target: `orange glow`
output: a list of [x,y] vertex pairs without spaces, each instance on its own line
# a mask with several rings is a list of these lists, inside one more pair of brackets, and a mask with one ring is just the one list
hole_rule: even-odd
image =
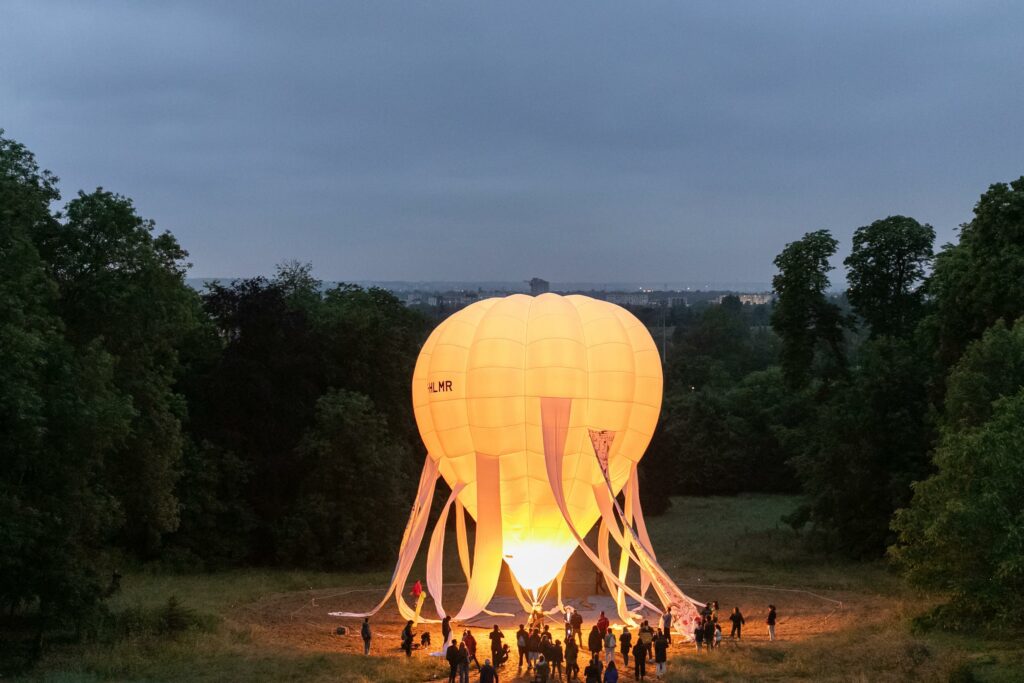
[[663,378],[658,351],[645,326],[623,308],[584,296],[545,294],[535,297],[519,295],[481,301],[454,314],[435,328],[420,353],[413,377],[413,404],[419,430],[430,456],[449,485],[466,484],[457,497],[472,517],[477,518],[477,456],[498,459],[502,555],[522,586],[535,590],[551,582],[577,545],[554,500],[547,478],[540,415],[540,398],[572,398],[561,482],[574,526],[587,531],[600,517],[592,486],[605,485],[588,430],[607,430],[616,434],[608,453],[609,473],[613,489],[619,491],[647,447],[659,416]]

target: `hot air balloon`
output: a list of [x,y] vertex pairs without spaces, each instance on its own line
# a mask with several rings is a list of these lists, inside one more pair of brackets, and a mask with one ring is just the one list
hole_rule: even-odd
[[[603,573],[622,620],[633,625],[636,617],[626,601],[655,612],[672,605],[680,626],[688,622],[698,604],[682,593],[658,564],[648,538],[639,501],[636,469],[656,426],[663,392],[659,353],[646,327],[624,308],[585,296],[545,294],[536,297],[517,295],[480,301],[450,316],[432,332],[419,354],[412,380],[412,398],[418,429],[428,452],[417,498],[404,534],[392,584],[403,618],[414,618],[400,591],[425,532],[435,482],[441,476],[452,491],[430,538],[426,580],[440,616],[444,616],[441,561],[447,517],[454,506],[460,559],[469,590],[455,619],[467,619],[485,610],[494,593],[503,562],[508,565],[519,600],[528,612],[556,585],[561,609],[561,577],[570,555],[579,547]],[[625,584],[630,561],[640,566],[640,590]],[[471,565],[464,514],[477,521]],[[583,539],[597,522],[600,526],[596,552]],[[611,565],[609,538],[622,548],[617,568]],[[355,613],[332,613],[338,616],[363,616]],[[649,587],[654,587],[654,598],[646,598]]]

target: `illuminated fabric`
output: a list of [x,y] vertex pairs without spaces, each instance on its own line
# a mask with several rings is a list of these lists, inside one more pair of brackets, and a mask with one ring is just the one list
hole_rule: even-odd
[[[652,584],[662,604],[692,612],[693,606],[657,565],[646,534],[636,490],[636,465],[651,439],[661,407],[662,379],[659,353],[646,327],[629,312],[613,304],[583,296],[542,295],[535,297],[520,295],[480,301],[450,316],[433,331],[421,350],[413,375],[412,398],[417,424],[428,453],[428,462],[453,490],[429,545],[428,586],[441,616],[443,528],[450,507],[455,506],[460,562],[469,582],[467,595],[455,618],[464,619],[483,611],[493,595],[503,560],[510,567],[517,590],[524,589],[523,604],[534,601],[559,578],[568,558],[578,546],[601,570],[618,602],[620,618],[633,621],[624,603],[628,596],[647,609],[660,609],[642,596]],[[471,567],[462,510],[478,522]],[[629,561],[640,565],[641,592],[624,585]],[[599,553],[587,548],[582,537],[600,520]],[[609,565],[608,535],[624,550],[616,571]],[[398,565],[419,547],[403,543]],[[622,510],[613,497],[626,488],[626,510]]]

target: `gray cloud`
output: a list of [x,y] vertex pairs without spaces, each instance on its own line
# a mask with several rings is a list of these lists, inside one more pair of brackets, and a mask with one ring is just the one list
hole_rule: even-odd
[[987,184],[1024,174],[1024,40],[1024,7],[1012,2],[936,3],[703,2],[585,3],[374,2],[370,3],[83,3],[13,2],[4,4],[5,27],[0,46],[0,124],[62,177],[65,194],[99,185],[133,196],[141,212],[174,232],[191,252],[196,277],[267,273],[282,258],[311,260],[326,279],[521,279],[537,274],[559,281],[768,281],[778,249],[805,231],[827,226],[846,242],[855,227],[895,212],[935,224],[941,240],[950,240]]

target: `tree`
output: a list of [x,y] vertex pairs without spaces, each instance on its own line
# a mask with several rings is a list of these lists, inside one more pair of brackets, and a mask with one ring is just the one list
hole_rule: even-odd
[[780,358],[784,375],[788,384],[797,388],[805,386],[816,372],[816,359],[821,361],[817,373],[827,379],[844,373],[846,365],[844,345],[844,332],[847,322],[839,307],[827,299],[826,293],[829,283],[830,260],[839,245],[826,229],[805,234],[803,238],[787,245],[774,262],[779,271],[773,278],[773,287],[777,297],[770,324],[782,342]]
[[58,310],[57,290],[31,238],[35,231],[51,228],[55,220],[48,205],[59,198],[54,175],[40,170],[33,155],[24,146],[4,137],[0,130],[0,435],[0,591],[0,606],[8,610],[31,604],[39,618],[39,644],[43,629],[57,621],[78,620],[93,608],[102,595],[102,549],[114,524],[114,507],[101,477],[103,460],[128,433],[130,402],[113,387],[113,359],[96,343],[77,348],[66,341]]
[[991,417],[994,404],[999,398],[1014,395],[1024,384],[1024,318],[1020,318],[1010,329],[1002,319],[986,331],[982,337],[969,345],[958,363],[950,372],[947,382],[944,423],[954,429],[978,427]]
[[948,245],[936,256],[934,270],[926,285],[928,295],[934,303],[935,312],[926,323],[933,337],[941,372],[955,364],[966,347],[999,319],[1015,320],[1024,314],[1024,176],[1008,184],[1000,183],[991,185],[975,207],[972,221],[962,226],[958,245]]
[[857,229],[854,234],[852,253],[843,261],[848,269],[847,277],[849,285],[847,296],[854,310],[870,327],[872,338],[883,335],[906,336],[912,332],[923,312],[923,291],[920,287],[932,258],[932,249],[935,233],[932,227],[905,216],[891,216]]
[[408,504],[403,464],[409,457],[405,446],[389,429],[386,419],[378,413],[369,397],[346,390],[331,390],[317,401],[315,422],[295,451],[296,466],[302,475],[295,502],[288,514],[274,524],[278,559],[281,563],[328,568],[351,568],[389,560],[403,528]]
[[[329,467],[322,461],[328,451],[310,447],[311,430],[326,429],[328,395],[355,411],[369,400],[373,418],[345,424],[347,429],[368,429],[372,420],[384,420],[393,440],[379,447],[396,456],[389,486],[397,486],[405,496],[411,495],[411,475],[422,465],[423,451],[411,412],[408,384],[418,351],[427,331],[424,318],[406,309],[394,296],[381,290],[342,285],[325,292],[305,264],[284,264],[273,279],[256,278],[225,285],[214,283],[202,299],[224,345],[220,354],[200,354],[185,389],[192,409],[190,428],[198,447],[219,463],[213,466],[203,458],[186,458],[197,467],[185,474],[203,483],[203,493],[190,496],[189,525],[175,541],[198,555],[206,545],[189,538],[212,538],[213,529],[202,522],[204,511],[243,519],[246,506],[253,516],[248,557],[255,561],[320,566],[355,566],[379,557],[374,549],[353,540],[344,544],[344,558],[328,548],[327,536],[345,516],[348,503],[335,497],[346,485],[330,467],[343,468],[359,455],[337,447],[329,453],[340,460]],[[240,490],[241,497],[222,509],[214,505],[221,495],[233,496]],[[305,551],[295,545],[294,533],[316,544]],[[326,478],[321,487],[310,479],[311,470]],[[227,540],[212,545],[234,552]]]
[[932,435],[927,417],[929,404],[926,390],[927,364],[913,341],[881,336],[862,345],[857,354],[857,363],[848,380],[837,384],[826,401],[809,411],[810,418],[793,436],[801,453],[792,460],[807,500],[789,521],[798,527],[809,523],[822,546],[855,558],[879,556],[892,541],[889,525],[893,512],[909,502],[912,482],[922,479],[931,471],[928,456]]
[[141,218],[128,198],[99,189],[89,194],[81,193],[67,205],[63,222],[53,222],[34,230],[34,239],[60,290],[59,309],[70,340],[82,347],[98,343],[115,359],[115,380],[119,389],[131,398],[134,415],[130,436],[106,461],[108,485],[120,504],[124,522],[123,535],[128,547],[151,556],[159,550],[163,535],[177,528],[179,507],[174,492],[184,441],[181,424],[187,413],[184,399],[174,388],[179,372],[178,347],[196,326],[196,293],[184,283],[187,255],[169,232],[154,234],[153,222]]
[[1020,444],[1024,442],[1024,390],[996,402],[992,418],[977,427],[944,430],[941,446],[934,455],[938,473],[914,486],[914,497],[909,507],[897,511],[892,527],[898,534],[898,542],[889,550],[892,557],[912,583],[950,592],[950,604],[937,614],[946,626],[975,629],[978,623],[1024,623],[1024,496],[1024,460],[1020,456]]

